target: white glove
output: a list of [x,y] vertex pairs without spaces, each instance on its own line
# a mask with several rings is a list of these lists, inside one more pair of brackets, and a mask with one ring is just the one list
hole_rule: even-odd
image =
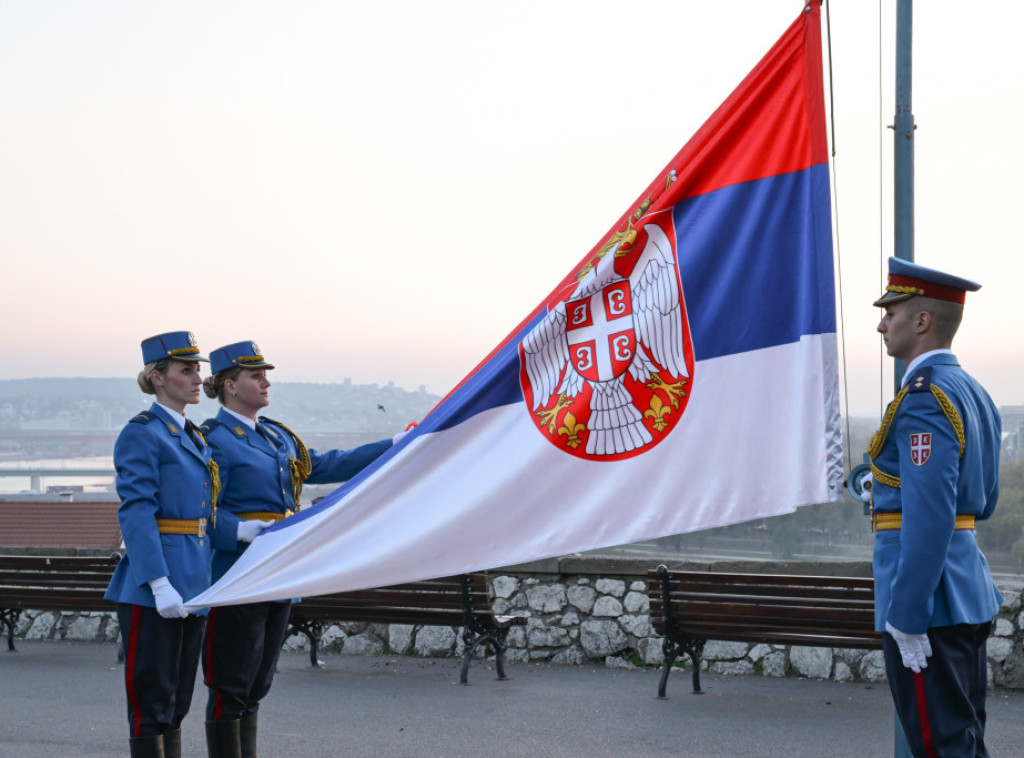
[[933,654],[927,634],[907,634],[893,627],[890,623],[886,622],[885,629],[893,638],[898,645],[904,666],[917,673],[927,667],[927,658]]
[[184,610],[182,597],[171,584],[168,578],[166,576],[150,581],[149,585],[153,592],[157,611],[162,618],[184,618],[189,614]]
[[250,543],[265,529],[275,523],[273,520],[259,521],[261,520],[240,520],[237,527],[236,538],[238,542]]

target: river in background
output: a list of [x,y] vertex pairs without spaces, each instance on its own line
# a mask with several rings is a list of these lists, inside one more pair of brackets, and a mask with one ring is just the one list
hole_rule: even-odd
[[[36,494],[66,491],[90,493],[113,492],[114,468],[112,456],[84,456],[75,458],[37,458],[22,460],[12,460],[8,458],[0,462],[0,494]],[[37,488],[33,490],[34,478],[31,474],[32,468],[46,473],[38,481]],[[98,471],[109,471],[109,474],[100,476],[83,475],[83,471],[94,473]]]

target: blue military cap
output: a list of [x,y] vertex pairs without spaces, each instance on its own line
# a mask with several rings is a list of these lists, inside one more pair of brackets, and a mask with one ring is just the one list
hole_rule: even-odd
[[223,370],[239,366],[247,368],[257,368],[274,369],[273,365],[266,361],[256,343],[251,341],[244,341],[220,347],[211,352],[211,372],[215,374]]
[[207,358],[201,355],[193,334],[187,331],[177,331],[157,335],[143,340],[141,344],[143,363],[146,364],[168,358],[184,361],[197,361],[210,362]]
[[899,258],[889,257],[889,275],[885,294],[874,302],[874,306],[880,307],[916,296],[923,296],[956,303],[964,304],[966,292],[979,290],[981,285],[972,281],[921,266]]

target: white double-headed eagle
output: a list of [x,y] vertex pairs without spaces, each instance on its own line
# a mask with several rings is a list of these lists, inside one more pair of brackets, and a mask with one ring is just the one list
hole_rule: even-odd
[[[616,245],[579,282],[572,295],[558,305],[522,339],[525,369],[532,389],[534,413],[556,393],[574,399],[588,383],[592,388],[586,452],[590,455],[610,455],[632,451],[651,443],[653,438],[625,383],[626,371],[636,382],[647,383],[655,373],[663,371],[678,379],[688,378],[684,349],[684,327],[675,259],[670,241],[658,223],[648,223],[641,228],[647,232],[647,241],[627,279],[614,269]],[[634,340],[621,340],[617,346],[596,346],[597,350],[617,350],[617,368],[609,373],[606,369],[598,380],[583,375],[574,361],[567,326],[570,317],[565,304],[587,300],[600,293],[621,291],[624,282],[628,283]],[[621,318],[615,327],[620,333],[631,326]]]

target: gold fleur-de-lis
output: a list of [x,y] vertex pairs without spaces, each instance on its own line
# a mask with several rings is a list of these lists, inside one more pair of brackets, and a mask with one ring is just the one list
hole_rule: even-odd
[[573,449],[577,448],[581,441],[579,435],[586,430],[585,424],[578,424],[573,412],[566,412],[563,421],[563,426],[559,427],[558,433],[566,437],[566,444]]
[[656,394],[652,396],[649,409],[644,412],[644,417],[652,420],[652,424],[657,431],[662,432],[667,427],[668,423],[665,417],[671,414],[671,408],[663,403],[660,397]]

